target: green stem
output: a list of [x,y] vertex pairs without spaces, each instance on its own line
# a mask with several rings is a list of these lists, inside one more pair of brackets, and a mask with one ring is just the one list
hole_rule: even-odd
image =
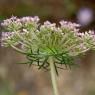
[[52,57],[51,56],[49,60],[50,64],[50,68],[51,76],[52,84],[54,95],[59,95],[58,92],[57,84],[56,77],[56,73],[55,69],[54,62]]

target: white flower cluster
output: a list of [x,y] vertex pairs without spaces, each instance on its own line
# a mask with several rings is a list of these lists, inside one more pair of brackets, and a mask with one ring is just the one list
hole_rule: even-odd
[[80,25],[75,23],[69,22],[63,20],[59,22],[61,25],[61,27],[66,28],[71,30],[72,29],[73,30],[77,28],[78,27],[80,27]]
[[36,17],[25,17],[21,18],[21,22],[25,23],[27,22],[30,23],[28,22],[32,23],[30,22],[38,23],[39,19],[38,16],[34,16]]
[[19,30],[22,26],[20,19],[17,18],[13,16],[12,18],[4,20],[3,23],[0,24],[4,27],[5,27],[5,30],[10,31],[15,31]]
[[83,42],[85,46],[86,47],[90,49],[95,49],[95,35],[94,31],[88,30],[90,31],[87,31],[83,33],[78,33],[78,35],[81,39],[81,40],[85,41]]
[[37,27],[37,22],[38,24],[39,18],[37,16],[33,17],[25,17],[19,18],[12,16],[14,17],[12,17],[9,19],[4,20],[2,24],[1,22],[1,24],[5,29],[6,30],[10,32],[11,31],[12,32],[21,30],[24,26],[25,27],[29,29],[31,29],[31,26],[33,28]]
[[[75,56],[85,52],[91,49],[95,49],[95,35],[94,31],[91,31],[91,30],[87,32],[87,31],[83,33],[80,33],[79,30],[80,25],[75,23],[69,22],[63,20],[59,22],[61,24],[57,27],[55,23],[51,23],[48,21],[44,22],[44,24],[42,25],[37,22],[39,22],[39,18],[36,16],[34,17],[27,17],[19,18],[13,17],[9,19],[5,20],[0,24],[5,28],[3,29],[10,31],[8,32],[2,32],[2,40],[1,40],[4,46],[5,43],[8,44],[14,45],[13,42],[16,43],[23,45],[22,51],[27,52],[31,51],[32,48],[32,51],[37,52],[38,48],[40,51],[40,53],[45,54],[62,53],[65,51],[71,56]],[[11,42],[12,39],[12,44]],[[14,47],[16,47],[15,45]]]
[[19,44],[19,40],[18,39],[15,35],[15,32],[2,32],[1,45],[2,46],[3,46],[7,47],[11,45],[11,44],[16,46],[17,45]]
[[2,40],[6,40],[11,38],[14,34],[14,32],[2,32]]

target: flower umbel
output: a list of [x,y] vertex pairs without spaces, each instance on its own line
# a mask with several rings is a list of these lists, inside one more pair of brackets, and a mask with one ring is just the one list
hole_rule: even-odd
[[[39,24],[39,19],[36,15],[35,17],[25,17],[21,18],[13,17],[9,19],[5,20],[1,24],[3,27],[7,32],[2,32],[2,37],[1,41],[3,46],[10,46],[19,52],[26,55],[26,56],[28,60],[27,64],[31,64],[30,65],[34,64],[39,66],[39,68],[49,69],[50,63],[49,64],[49,59],[52,55],[52,59],[53,58],[56,71],[57,74],[57,68],[62,68],[57,66],[60,65],[71,66],[74,64],[73,61],[74,57],[78,56],[78,55],[82,54],[91,49],[95,49],[95,36],[94,31],[90,31],[82,33],[79,32],[79,29],[80,25],[75,23],[64,21],[65,20],[60,21],[60,25],[57,27],[55,23],[51,23],[48,21],[44,22],[44,24],[43,25]],[[18,47],[19,44],[22,47]]]

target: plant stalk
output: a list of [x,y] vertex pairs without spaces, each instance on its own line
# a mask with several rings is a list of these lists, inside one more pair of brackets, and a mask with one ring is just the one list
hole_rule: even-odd
[[53,90],[54,95],[59,95],[58,92],[57,84],[56,77],[57,76],[56,73],[55,69],[54,62],[52,57],[51,56],[49,60],[50,64],[50,68],[51,78]]

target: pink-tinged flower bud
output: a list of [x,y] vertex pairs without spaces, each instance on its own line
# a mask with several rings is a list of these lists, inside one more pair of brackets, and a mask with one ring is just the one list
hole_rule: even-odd
[[38,16],[35,16],[33,20],[34,20],[34,22],[38,23],[40,19],[39,18]]
[[33,23],[38,23],[39,19],[39,17],[37,16],[33,16],[35,17],[25,17],[21,18],[21,22],[26,23],[35,22]]
[[59,22],[61,26],[61,27],[66,28],[71,30],[76,28],[79,27],[80,27],[80,25],[75,23],[69,22],[63,20]]
[[54,23],[48,22],[50,21],[46,21],[43,23],[45,24],[40,27],[44,29],[47,28],[51,30],[56,30],[56,24]]
[[81,37],[84,36],[84,33],[77,33],[77,36]]

